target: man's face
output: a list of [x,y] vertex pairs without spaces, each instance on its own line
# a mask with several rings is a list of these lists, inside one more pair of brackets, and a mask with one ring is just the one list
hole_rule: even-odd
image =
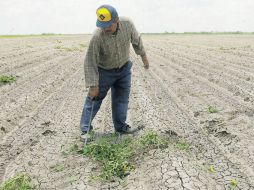
[[114,21],[109,27],[105,28],[103,28],[103,31],[107,34],[112,34],[116,31],[118,22],[118,20],[116,21]]

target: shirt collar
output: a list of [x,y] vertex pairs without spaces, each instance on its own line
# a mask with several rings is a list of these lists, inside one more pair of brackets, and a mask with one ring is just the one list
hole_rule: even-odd
[[120,29],[120,25],[119,27],[120,23],[118,22],[116,30],[112,35],[117,35],[117,34]]

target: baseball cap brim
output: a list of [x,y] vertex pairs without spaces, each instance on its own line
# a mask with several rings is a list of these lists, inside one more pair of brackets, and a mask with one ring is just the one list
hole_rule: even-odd
[[102,22],[98,20],[97,19],[96,26],[102,28],[106,28],[110,26],[111,26],[114,21],[114,19],[110,20],[112,21],[104,22]]

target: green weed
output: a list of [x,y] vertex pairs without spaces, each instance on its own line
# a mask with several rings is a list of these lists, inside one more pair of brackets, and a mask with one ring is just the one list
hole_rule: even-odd
[[66,167],[62,164],[58,164],[49,168],[53,169],[53,171],[58,172],[60,172],[64,170],[65,168]]
[[111,180],[116,177],[123,179],[131,171],[135,168],[135,164],[134,159],[135,157],[139,157],[144,153],[151,149],[156,148],[164,147],[166,146],[166,141],[159,138],[157,134],[153,132],[150,132],[144,135],[143,135],[138,139],[134,139],[128,135],[122,137],[119,142],[116,142],[117,136],[113,135],[106,137],[102,137],[91,143],[85,146],[82,152],[83,155],[90,157],[97,161],[101,167],[101,173],[97,176],[93,176],[92,179],[97,179],[102,181],[106,181]]
[[3,183],[0,187],[0,190],[22,190],[35,189],[35,186],[31,184],[31,180],[29,176],[27,174],[23,173],[20,173],[18,174],[12,178]]
[[208,112],[211,113],[217,113],[218,111],[215,107],[211,106],[208,107]]
[[2,75],[4,76],[0,76],[0,85],[3,84],[11,83],[12,82],[16,81],[16,77],[14,76],[10,76]]
[[114,136],[110,136],[112,137],[107,137],[99,139],[95,142],[84,147],[83,152],[84,155],[92,157],[97,161],[102,164],[102,171],[100,175],[98,177],[103,180],[108,180],[112,178],[112,176],[116,176],[122,178],[124,177],[126,171],[127,171],[131,170],[132,166],[130,164],[127,160],[132,154],[132,151],[130,145],[132,143],[132,139],[127,137],[124,137],[120,142],[115,144],[111,142],[114,141]]
[[188,143],[182,140],[181,140],[177,142],[175,146],[177,146],[175,147],[181,150],[188,150],[189,148],[189,144],[186,144]]
[[154,132],[151,132],[147,133],[147,134],[140,137],[139,142],[142,146],[146,147],[161,148],[165,146],[167,146],[167,142],[166,140],[161,138]]
[[69,179],[69,181],[72,185],[76,180],[77,182],[77,177],[75,176],[70,176]]
[[234,179],[230,181],[230,184],[232,187],[233,188],[237,187],[237,181]]
[[211,165],[208,169],[208,170],[210,173],[214,173],[215,171],[214,167],[212,166]]
[[68,147],[64,147],[66,146],[62,144],[60,147],[60,150],[63,155],[66,156],[72,153],[80,151],[78,145],[77,144],[73,144]]

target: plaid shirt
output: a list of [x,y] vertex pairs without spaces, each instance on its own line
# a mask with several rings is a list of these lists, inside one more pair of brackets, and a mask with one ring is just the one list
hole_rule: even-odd
[[131,42],[136,54],[141,56],[145,54],[145,50],[143,46],[142,40],[140,35],[137,31],[132,21],[127,18],[119,17],[119,23],[117,33],[114,35],[109,35],[104,33],[102,29],[98,28],[94,32],[89,44],[89,46],[87,50],[85,59],[84,64],[86,87],[95,86],[99,86],[99,78],[98,67],[102,68],[107,70],[115,68],[120,68],[129,60],[130,56],[130,44]]

